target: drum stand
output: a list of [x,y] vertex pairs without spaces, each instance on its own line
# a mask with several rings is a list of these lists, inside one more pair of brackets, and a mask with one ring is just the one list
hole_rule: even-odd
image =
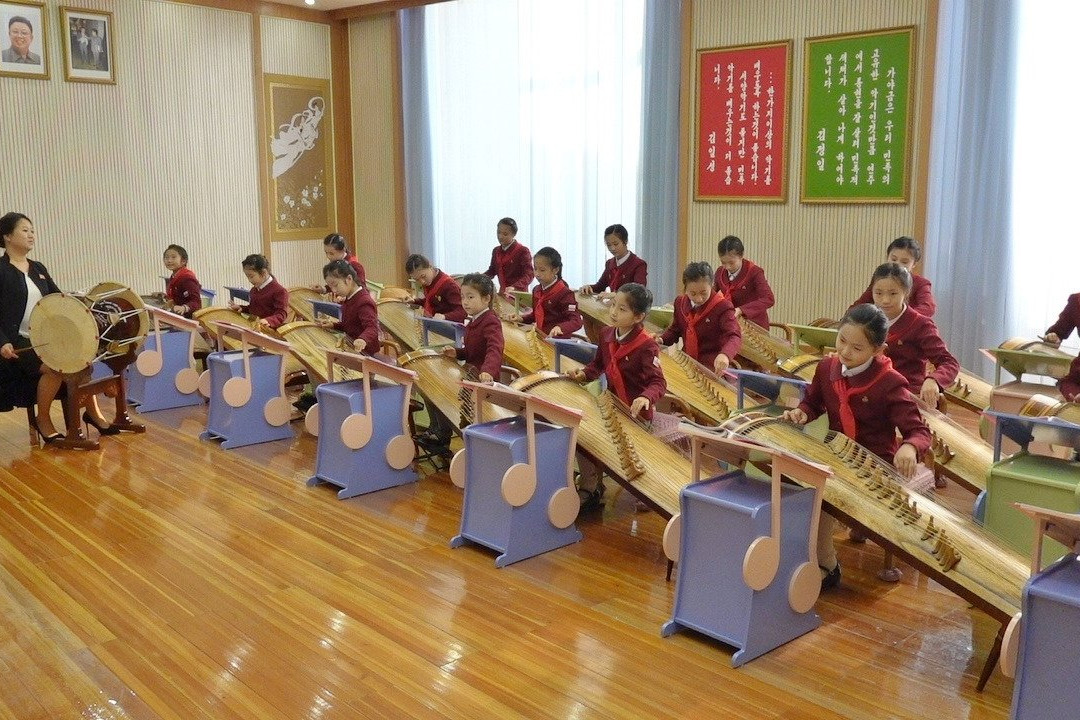
[[120,355],[114,355],[101,360],[113,372],[111,376],[91,381],[92,369],[88,367],[80,372],[62,375],[67,391],[68,402],[64,406],[66,436],[57,443],[60,448],[99,450],[100,444],[98,440],[88,438],[84,432],[80,410],[84,407],[87,400],[99,393],[111,394],[115,399],[115,417],[110,426],[123,432],[142,433],[146,431],[145,425],[135,422],[128,412],[127,393],[127,386],[124,374],[125,369],[134,362],[136,355],[132,349]]

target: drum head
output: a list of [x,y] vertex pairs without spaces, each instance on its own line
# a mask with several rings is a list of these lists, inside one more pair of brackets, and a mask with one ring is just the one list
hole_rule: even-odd
[[82,371],[90,365],[97,353],[98,343],[98,331],[96,322],[88,307],[78,299],[69,295],[56,293],[44,296],[35,306],[30,315],[30,340],[43,364],[59,373],[72,374]]

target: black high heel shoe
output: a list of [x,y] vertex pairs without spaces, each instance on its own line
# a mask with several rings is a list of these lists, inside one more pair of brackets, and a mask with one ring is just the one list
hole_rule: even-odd
[[120,429],[110,425],[105,426],[101,424],[94,418],[90,415],[88,411],[84,411],[82,418],[85,423],[89,426],[94,426],[100,435],[116,435],[120,433]]
[[65,436],[59,432],[55,432],[50,435],[45,435],[41,430],[36,419],[37,418],[31,418],[31,426],[41,439],[45,445],[52,444],[64,438]]

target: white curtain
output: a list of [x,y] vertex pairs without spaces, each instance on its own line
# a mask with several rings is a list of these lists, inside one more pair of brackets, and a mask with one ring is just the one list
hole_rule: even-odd
[[[431,196],[429,225],[410,237],[419,247],[430,247],[435,263],[450,273],[487,269],[498,220],[505,215],[517,219],[519,240],[534,252],[547,244],[563,253],[565,279],[573,286],[597,280],[607,254],[601,234],[605,226],[619,222],[629,228],[631,249],[636,249],[640,166],[642,55],[644,0],[458,0],[424,7],[423,43],[430,159],[427,170],[411,155],[407,164],[411,172],[428,172]],[[406,53],[415,58],[418,50],[406,46]]]
[[945,0],[941,3],[929,174],[926,269],[934,286],[939,308],[935,318],[951,351],[964,367],[987,376],[993,371],[981,356],[978,348],[996,346],[1013,331],[1016,297],[1010,285],[1015,257],[1011,231],[1012,154],[1014,95],[1015,9],[1013,0]]
[[[1069,294],[1080,292],[1080,227],[1076,220],[1077,179],[1075,169],[1080,166],[1080,139],[1070,124],[1080,110],[1076,89],[1064,80],[1064,74],[1075,65],[1076,28],[1080,25],[1080,4],[1072,0],[1045,0],[1019,3],[1017,24],[1016,95],[1012,196],[1013,269],[1009,272],[1015,318],[1009,334],[1032,337],[1043,332],[1057,317]],[[1079,343],[1075,336],[1065,344],[1075,349]]]

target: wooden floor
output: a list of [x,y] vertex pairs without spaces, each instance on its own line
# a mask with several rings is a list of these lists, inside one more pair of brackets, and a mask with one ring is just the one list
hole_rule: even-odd
[[341,502],[328,487],[304,487],[314,464],[315,440],[308,436],[229,452],[197,439],[206,411],[198,408],[148,414],[148,434],[105,439],[101,452],[29,450],[22,411],[0,417],[0,718],[656,718],[896,718],[1007,718],[1013,684],[997,671],[982,695],[973,688],[998,627],[954,596],[907,568],[901,584],[885,585],[873,578],[879,554],[874,547],[839,542],[844,584],[818,602],[823,627],[735,671],[730,668],[731,648],[686,632],[662,640],[658,630],[671,611],[675,585],[665,583],[660,537],[664,524],[622,493],[605,512],[580,521],[585,541],[499,570],[486,549],[447,547],[458,526],[462,494],[441,474],[431,474],[413,485]]

